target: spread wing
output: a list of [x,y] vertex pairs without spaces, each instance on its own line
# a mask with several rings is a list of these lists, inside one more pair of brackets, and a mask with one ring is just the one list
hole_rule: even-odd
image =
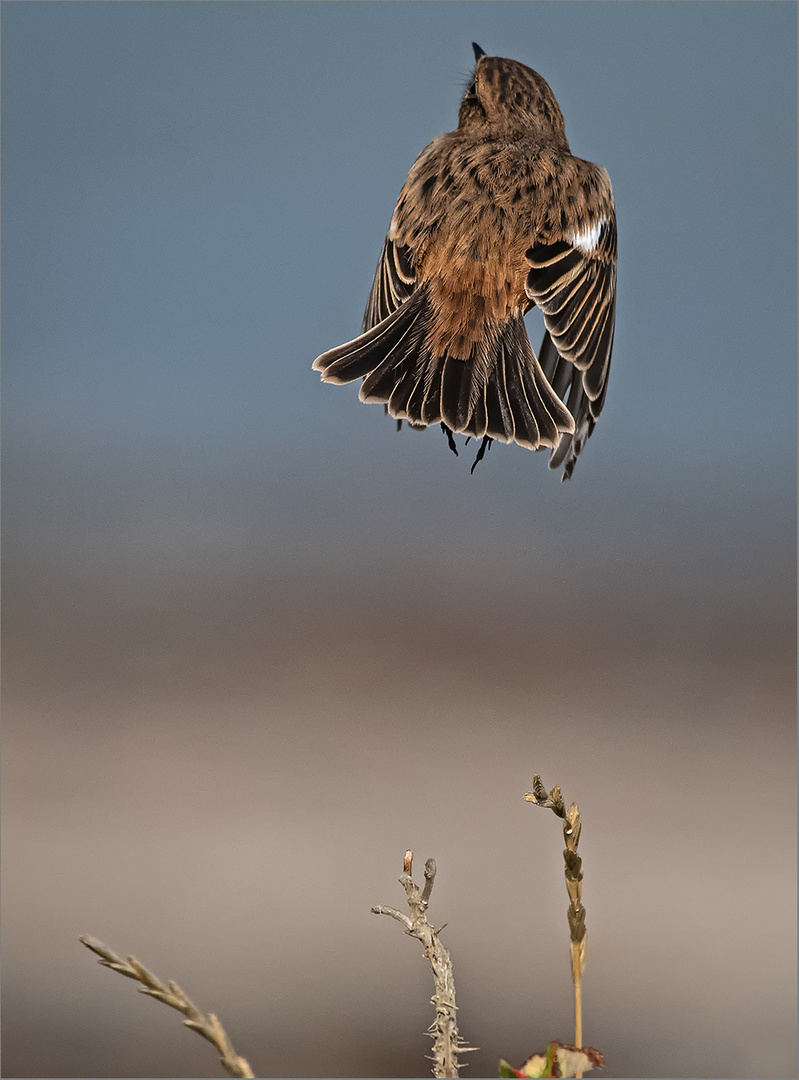
[[398,243],[386,236],[382,253],[377,266],[363,321],[362,331],[366,332],[393,313],[399,306],[409,298],[416,286],[416,276],[410,249],[406,246]]
[[564,480],[571,475],[577,458],[592,431],[604,404],[614,336],[615,317],[617,240],[615,217],[611,203],[605,215],[593,226],[552,243],[536,243],[525,253],[530,267],[525,286],[526,294],[543,312],[546,329],[539,360],[550,385],[565,402],[575,421],[575,433],[562,436],[550,459],[550,468],[564,467]]
[[[386,236],[383,248],[375,273],[362,324],[362,334],[367,332],[390,315],[406,301],[414,291],[416,284],[416,277],[410,249]],[[402,427],[402,421],[397,419],[397,431]],[[388,405],[384,405],[384,412],[388,414]],[[409,426],[413,428],[418,426],[409,421]]]

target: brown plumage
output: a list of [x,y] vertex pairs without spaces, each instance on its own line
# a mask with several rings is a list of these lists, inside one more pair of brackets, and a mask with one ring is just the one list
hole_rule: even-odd
[[[475,45],[476,67],[460,106],[458,130],[438,136],[419,154],[401,191],[374,278],[360,337],[318,357],[313,366],[326,382],[343,383],[361,378],[360,400],[385,403],[387,413],[416,427],[441,423],[454,452],[453,431],[484,439],[477,460],[493,438],[535,450],[550,447],[550,468],[563,467],[563,479],[568,478],[604,404],[615,322],[616,226],[611,184],[606,170],[571,155],[561,112],[549,86],[539,74],[517,61],[487,56]],[[543,311],[546,332],[537,359],[527,336],[522,315],[536,305]]]

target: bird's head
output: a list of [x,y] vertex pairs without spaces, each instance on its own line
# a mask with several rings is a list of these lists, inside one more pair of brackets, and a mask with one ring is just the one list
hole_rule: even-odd
[[534,137],[538,142],[568,151],[563,116],[549,85],[537,72],[519,62],[501,57],[487,56],[478,45],[473,44],[476,60],[474,71],[462,99],[459,115],[459,130],[487,128],[499,134]]

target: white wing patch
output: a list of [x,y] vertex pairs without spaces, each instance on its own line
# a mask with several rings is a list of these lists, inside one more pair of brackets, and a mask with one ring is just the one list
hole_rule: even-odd
[[568,235],[566,238],[571,245],[580,249],[586,253],[589,253],[596,247],[603,227],[608,220],[603,216],[601,219],[587,229]]

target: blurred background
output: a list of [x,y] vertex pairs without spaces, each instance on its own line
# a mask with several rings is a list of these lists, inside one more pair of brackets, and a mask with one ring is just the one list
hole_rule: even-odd
[[[573,1039],[561,825],[522,800],[535,772],[581,807],[588,935],[584,1040],[604,1051],[609,1077],[795,1077],[796,5],[780,3],[66,3],[2,4],[3,277],[5,385],[3,918],[4,1076],[220,1076],[214,1051],[128,981],[97,967],[76,936],[88,932],[180,984],[202,1009],[219,1013],[237,1049],[261,1076],[426,1076],[432,980],[420,946],[369,907],[405,902],[398,880],[406,847],[439,863],[431,914],[453,955],[462,1035],[477,1047],[465,1075],[494,1076],[500,1055],[518,1064],[552,1038]],[[439,431],[397,433],[378,407],[359,404],[356,387],[325,387],[310,367],[317,354],[355,336],[396,197],[413,159],[434,135],[454,127],[475,42],[540,70],[561,104],[573,152],[610,170],[619,216],[619,295],[615,352],[606,409],[569,485],[546,469],[546,456],[496,444],[472,477],[473,444],[454,458]]]

